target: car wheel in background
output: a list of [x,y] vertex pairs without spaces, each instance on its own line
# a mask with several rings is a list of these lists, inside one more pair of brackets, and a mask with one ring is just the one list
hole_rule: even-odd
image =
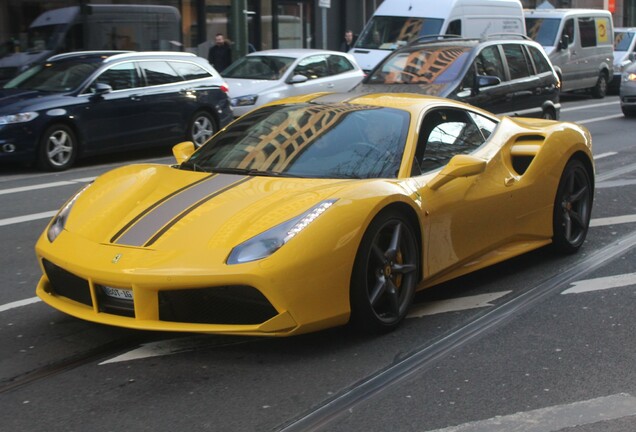
[[78,146],[75,134],[70,127],[62,124],[54,124],[45,130],[44,134],[41,137],[37,161],[39,168],[51,171],[60,171],[65,170],[72,166],[77,156]]
[[626,106],[621,106],[621,109],[625,117],[636,117],[636,109],[632,108],[624,107]]
[[204,144],[217,131],[215,122],[211,115],[203,111],[195,113],[192,120],[188,131],[190,140],[194,143],[195,147],[197,148]]
[[576,159],[571,159],[565,167],[560,180],[556,195],[553,213],[553,240],[555,249],[564,253],[575,253],[584,242],[589,226],[593,196],[593,187],[589,172],[581,161]]
[[396,328],[406,315],[411,304],[419,278],[419,255],[415,234],[408,220],[396,211],[386,211],[378,215],[372,222],[364,235],[356,256],[351,281],[350,301],[351,305],[351,316],[350,323],[359,330],[370,333],[386,331]]
[[593,97],[598,98],[604,98],[607,93],[607,78],[605,74],[606,73],[601,72],[599,76],[596,84],[592,89],[592,93]]
[[544,119],[553,120],[557,120],[556,113],[554,109],[552,108],[545,108],[542,113],[542,118]]

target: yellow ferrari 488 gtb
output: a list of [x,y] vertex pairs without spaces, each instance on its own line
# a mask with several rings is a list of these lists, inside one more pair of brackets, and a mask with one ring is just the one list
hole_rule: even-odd
[[476,108],[446,99],[406,94],[313,94],[284,100],[259,108],[233,122],[196,151],[190,142],[174,146],[177,165],[139,164],[118,168],[101,176],[70,199],[48,225],[35,247],[43,273],[36,294],[52,307],[84,320],[136,329],[280,336],[303,333],[349,323],[370,332],[395,328],[405,316],[416,291],[549,244],[568,254],[580,248],[588,230],[594,192],[594,172],[590,133],[576,124],[536,119],[498,117]]

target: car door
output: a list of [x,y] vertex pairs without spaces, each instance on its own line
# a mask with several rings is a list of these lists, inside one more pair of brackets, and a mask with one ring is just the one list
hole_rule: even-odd
[[[450,96],[455,99],[471,104],[495,113],[501,113],[509,111],[512,104],[513,96],[508,79],[504,63],[502,59],[502,54],[497,45],[487,45],[477,54],[473,63],[462,80],[460,86]],[[479,79],[479,77],[494,77],[499,78],[500,82],[494,85],[480,86],[476,89],[475,84]]]
[[348,91],[360,82],[363,77],[363,73],[355,66],[343,55],[332,54],[327,56],[328,75],[324,78],[327,80],[327,85],[332,84],[334,85],[329,89],[337,92],[346,92]]
[[512,100],[509,113],[517,115],[532,116],[536,117],[540,115],[542,111],[543,93],[542,79],[535,73],[529,55],[521,44],[515,44],[507,43],[502,45],[504,56],[510,79],[509,83],[512,96]]
[[329,70],[327,62],[327,55],[323,54],[309,56],[299,61],[288,77],[292,78],[299,75],[308,78],[303,82],[298,82],[291,84],[288,90],[290,96],[294,95],[298,95],[316,92],[335,91],[336,86],[332,81],[329,75]]
[[425,224],[424,250],[425,278],[440,273],[449,268],[484,256],[511,236],[514,217],[510,191],[505,186],[505,179],[510,176],[510,171],[502,162],[499,153],[478,155],[487,162],[481,173],[465,177],[459,177],[437,188],[432,187],[432,181],[454,156],[475,154],[492,134],[498,124],[495,120],[469,111],[453,108],[442,108],[428,111],[421,124],[414,165],[422,171],[422,175],[414,178],[420,183],[419,192],[422,204],[422,219]]
[[[81,97],[87,100],[86,107],[80,115],[79,122],[82,126],[84,149],[87,153],[98,152],[108,149],[118,149],[137,144],[145,139],[143,126],[147,121],[148,115],[143,97],[143,89],[139,72],[133,60],[112,65],[99,73]],[[110,86],[112,90],[102,94],[94,94],[97,84],[105,84]]]
[[552,63],[560,66],[562,75],[562,83],[563,91],[569,91],[574,88],[578,88],[578,81],[585,75],[580,73],[579,68],[579,53],[577,49],[579,45],[577,41],[578,35],[575,28],[575,21],[572,17],[564,21],[563,29],[558,39],[556,49],[551,55]]

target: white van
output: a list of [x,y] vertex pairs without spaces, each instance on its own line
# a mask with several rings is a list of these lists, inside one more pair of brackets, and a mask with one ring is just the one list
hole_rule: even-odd
[[561,80],[563,92],[585,89],[589,89],[595,97],[601,98],[605,96],[609,82],[613,75],[613,29],[611,13],[607,10],[585,9],[535,9],[525,11],[527,35],[543,46]]
[[525,34],[522,3],[518,0],[450,0],[428,1],[398,0],[384,0],[377,9],[373,16],[365,26],[350,52],[364,71],[370,71],[393,50],[404,45],[413,40],[423,36],[447,34],[481,38],[492,33],[506,33]]

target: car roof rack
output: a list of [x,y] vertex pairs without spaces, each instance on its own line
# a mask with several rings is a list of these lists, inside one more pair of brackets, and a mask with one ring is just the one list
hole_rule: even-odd
[[461,35],[449,34],[431,34],[427,35],[418,36],[417,38],[413,39],[405,45],[408,46],[419,43],[431,41],[435,41],[449,39],[465,39]]
[[67,58],[80,57],[84,55],[106,55],[110,56],[115,55],[132,52],[131,51],[119,50],[89,50],[87,51],[82,51],[68,52],[54,55],[48,58],[47,57],[47,61],[54,61]]
[[532,40],[531,38],[526,35],[518,33],[491,33],[491,34],[484,35],[486,36],[481,40],[502,39],[515,39],[528,40]]

